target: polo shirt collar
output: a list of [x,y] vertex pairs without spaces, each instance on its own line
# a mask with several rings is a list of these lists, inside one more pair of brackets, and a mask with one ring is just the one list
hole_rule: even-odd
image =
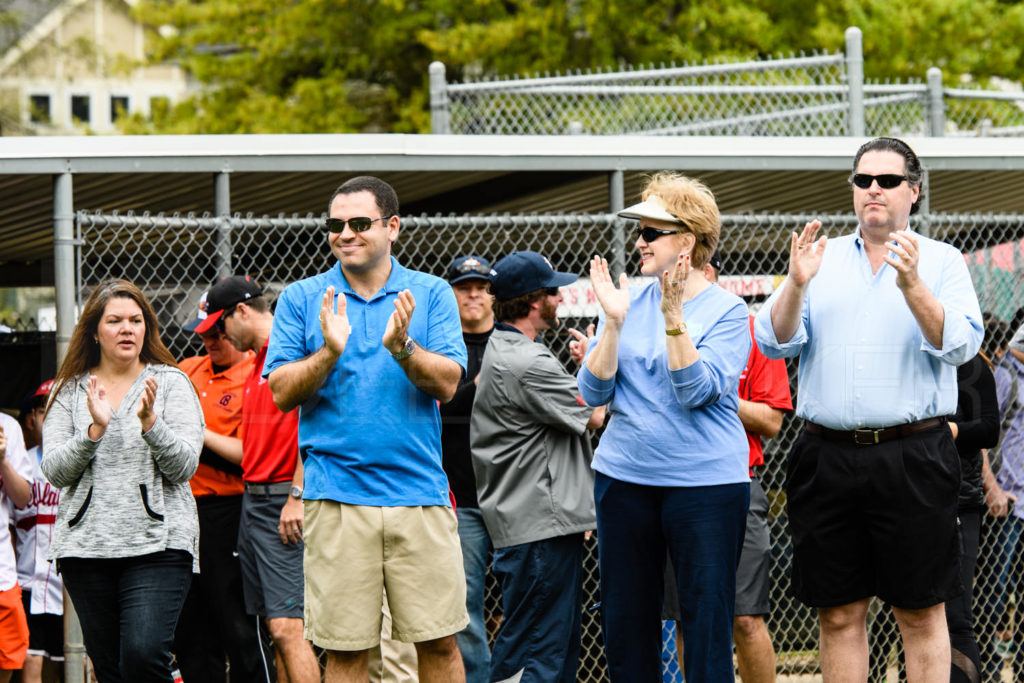
[[[402,266],[394,256],[390,256],[391,270],[389,277],[382,289],[378,291],[374,298],[392,293],[396,294],[409,287],[411,282],[410,271]],[[340,262],[337,262],[332,270],[338,291],[358,297],[346,279],[342,270]]]

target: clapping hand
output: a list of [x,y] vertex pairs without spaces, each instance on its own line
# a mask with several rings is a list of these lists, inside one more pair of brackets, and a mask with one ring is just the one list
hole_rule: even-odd
[[142,396],[140,398],[137,415],[142,425],[142,429],[143,433],[148,432],[154,425],[156,418],[156,414],[154,407],[157,389],[157,380],[153,377],[146,378]]
[[667,270],[662,273],[661,291],[662,295],[660,307],[666,323],[666,328],[676,327],[683,322],[682,307],[683,293],[690,270],[690,254],[679,254],[671,273]]
[[892,241],[888,243],[889,249],[897,258],[886,255],[882,259],[896,270],[896,285],[904,291],[919,281],[918,272],[919,252],[917,239],[907,231],[901,230],[888,234]]
[[619,278],[619,284],[617,288],[611,277],[607,260],[595,255],[590,262],[590,277],[595,294],[605,314],[607,323],[622,325],[630,306],[630,299],[627,276],[623,273]]
[[394,303],[395,309],[389,319],[381,342],[393,355],[401,352],[408,336],[408,331],[414,309],[416,304],[412,292],[407,289],[399,293]]
[[86,388],[88,409],[93,422],[89,429],[89,437],[94,440],[98,440],[103,435],[110,420],[112,410],[107,397],[105,387],[100,384],[96,375],[90,375]]
[[815,220],[806,224],[799,236],[792,232],[789,271],[789,276],[797,286],[803,286],[815,276],[821,264],[827,237],[823,236],[815,241],[816,236],[821,226],[821,221]]
[[347,316],[347,297],[343,294],[336,298],[334,287],[329,285],[324,294],[319,317],[321,329],[326,345],[330,351],[339,356],[344,352],[351,329]]

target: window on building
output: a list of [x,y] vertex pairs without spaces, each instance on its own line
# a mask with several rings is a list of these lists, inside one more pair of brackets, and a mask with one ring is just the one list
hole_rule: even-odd
[[90,98],[88,95],[73,95],[71,98],[71,112],[73,120],[87,124],[91,123]]
[[49,95],[31,95],[29,99],[30,115],[30,121],[34,123],[50,123],[51,119],[51,100]]
[[111,123],[116,122],[120,117],[125,116],[129,113],[129,98],[126,96],[117,96],[115,95],[110,97],[110,103]]

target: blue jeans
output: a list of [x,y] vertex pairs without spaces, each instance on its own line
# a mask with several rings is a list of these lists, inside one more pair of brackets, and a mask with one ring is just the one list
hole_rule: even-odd
[[180,550],[166,550],[161,552],[135,557],[111,559],[61,558],[59,569],[81,623],[86,649],[93,662],[98,680],[102,683],[168,683],[171,679],[171,659],[170,650],[176,623],[192,578],[192,556]]
[[744,537],[749,491],[748,483],[694,487],[653,487],[622,482],[597,473],[595,483],[598,531],[603,633],[609,674],[613,683],[628,681],[647,682],[661,680],[663,574],[667,548],[675,570],[681,618],[677,626],[683,635],[685,680],[691,683],[734,681],[732,653],[732,631],[735,608],[736,569]]
[[494,645],[491,667],[491,681],[503,681],[523,672],[518,683],[575,683],[581,647],[583,533],[578,533],[502,548],[495,549],[493,571],[500,581],[502,590],[503,620]]
[[491,655],[488,643],[484,610],[484,600],[485,582],[488,565],[488,554],[491,550],[491,541],[479,509],[460,507],[456,510],[467,587],[466,605],[470,620],[468,626],[455,635],[463,659],[467,683],[488,683]]

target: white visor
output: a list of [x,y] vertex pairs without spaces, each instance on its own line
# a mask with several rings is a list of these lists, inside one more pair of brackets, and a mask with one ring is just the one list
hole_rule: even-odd
[[637,220],[645,218],[679,224],[683,224],[683,222],[667,211],[659,197],[652,195],[646,201],[630,206],[619,212],[617,215],[624,218]]

